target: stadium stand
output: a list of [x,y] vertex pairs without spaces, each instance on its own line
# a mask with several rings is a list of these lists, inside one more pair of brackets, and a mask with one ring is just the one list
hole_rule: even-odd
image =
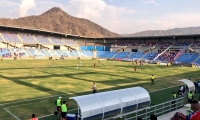
[[39,51],[41,50],[35,49],[29,49],[32,54],[34,58],[38,59],[42,59],[46,57],[42,52]]
[[112,58],[125,58],[131,53],[127,52],[121,52],[117,53],[117,55]]
[[182,54],[182,56],[181,54],[179,58],[177,58],[176,62],[187,63],[191,63],[199,56],[196,54]]
[[200,58],[194,63],[196,63],[200,64]]
[[60,57],[60,55],[54,50],[45,50],[51,55],[49,56],[56,57]]
[[0,38],[0,42],[1,48],[7,48],[1,52],[1,56],[5,58],[12,58],[16,56],[23,58],[31,57],[38,58],[47,58],[52,57],[56,58],[64,56],[70,58],[93,58],[96,52],[97,59],[98,58],[114,59],[118,58],[125,59],[123,58],[130,59],[143,59],[154,60],[156,57],[156,60],[165,62],[167,61],[185,63],[199,63],[200,59],[198,57],[200,49],[199,50],[200,42],[200,35],[194,36],[185,36],[171,37],[167,36],[163,38],[163,36],[159,38],[160,37],[153,37],[155,38],[150,37],[138,38],[125,38],[127,37],[121,38],[96,38],[98,39],[91,38],[87,38],[78,36],[65,36],[57,34],[57,35],[51,33],[45,32],[44,33],[35,31],[35,33],[24,33],[24,31],[19,32],[19,29],[17,32],[10,29],[8,33],[5,28],[1,31]]
[[72,40],[64,40],[64,43],[68,45],[78,45],[78,43]]
[[68,51],[61,51],[62,54],[66,57],[68,57],[69,56],[67,52]]
[[88,57],[93,57],[93,52],[91,51],[86,51],[82,50],[84,51],[80,51]]
[[23,34],[25,35],[20,35],[21,39],[22,39],[23,43],[28,44],[37,44],[37,43],[31,35],[27,35]]
[[192,46],[197,47],[199,47],[200,45],[200,41],[195,41]]
[[50,38],[53,44],[58,45],[65,45],[65,44],[61,39],[52,37]]
[[129,57],[129,59],[137,58],[141,58],[144,54],[145,53],[139,52],[133,52]]
[[40,49],[40,53],[41,52],[47,57],[51,57],[51,55],[44,49]]
[[188,46],[192,43],[188,41],[180,41],[178,42],[177,42],[173,45],[176,46]]
[[1,36],[1,32],[0,34],[0,42],[4,42],[3,38]]
[[30,56],[29,55],[25,49],[19,48],[14,48],[16,49],[12,48],[11,47],[12,53],[13,51],[14,56],[21,58],[26,57]]
[[2,32],[2,34],[6,42],[15,43],[21,43],[21,42],[17,36],[17,34],[15,33],[10,33]]
[[172,42],[159,42],[158,46],[167,46],[165,47],[172,45],[174,43]]
[[2,58],[11,58],[12,56],[10,51],[8,50],[10,49],[4,48],[0,48],[1,52],[0,51],[0,56],[2,56]]
[[97,51],[96,53],[98,54],[96,54],[98,58],[112,58],[116,53],[116,52],[102,51]]
[[46,44],[47,45],[52,44],[47,37],[43,36],[38,36],[36,35],[35,37],[40,44]]

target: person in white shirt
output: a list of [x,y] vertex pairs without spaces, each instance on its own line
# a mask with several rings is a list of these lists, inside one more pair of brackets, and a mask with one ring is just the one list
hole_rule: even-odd
[[77,62],[77,65],[76,69],[78,69],[79,64]]
[[93,81],[93,85],[91,89],[93,90],[92,93],[96,93],[97,89],[96,83],[94,82]]

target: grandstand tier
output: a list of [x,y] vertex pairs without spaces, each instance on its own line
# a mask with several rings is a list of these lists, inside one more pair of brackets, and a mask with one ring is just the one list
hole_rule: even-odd
[[108,38],[92,38],[82,37],[75,35],[66,35],[59,33],[53,33],[45,31],[32,31],[29,29],[28,31],[18,28],[11,28],[0,26],[0,38],[1,58],[8,58],[19,57],[24,59],[27,58],[38,58],[43,59],[51,57],[56,58],[62,57],[73,58],[94,58],[94,50],[96,58],[113,59],[126,59],[136,59],[157,60],[163,62],[190,63],[199,63],[200,41],[200,35],[186,35],[170,36],[166,36],[134,37],[130,37]]

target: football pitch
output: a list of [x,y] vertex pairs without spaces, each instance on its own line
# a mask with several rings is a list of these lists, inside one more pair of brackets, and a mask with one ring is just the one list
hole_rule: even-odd
[[[4,60],[0,62],[0,120],[12,120],[10,119],[26,120],[30,119],[32,113],[36,114],[37,117],[41,117],[40,120],[59,120],[59,116],[52,116],[53,112],[56,110],[55,101],[60,95],[64,98],[61,100],[66,100],[70,97],[80,95],[91,94],[91,89],[93,82],[96,82],[99,93],[100,92],[111,90],[115,90],[124,88],[140,86],[145,88],[150,93],[151,99],[151,106],[171,99],[171,95],[172,91],[177,92],[179,87],[182,83],[176,81],[182,79],[188,79],[191,75],[192,81],[196,81],[200,80],[200,68],[173,66],[150,65],[149,68],[145,63],[143,66],[135,65],[131,64],[127,62],[118,62],[106,61],[104,66],[96,60],[82,60],[82,66],[76,67],[76,65],[81,60],[54,60],[55,65],[52,66],[52,60]],[[71,100],[68,110],[75,110],[72,113],[76,112],[77,107],[75,102]],[[152,73],[155,77],[155,85],[152,85],[150,80]],[[137,68],[137,72],[134,74],[134,66],[138,67]],[[94,68],[94,63],[96,63],[98,67]]]

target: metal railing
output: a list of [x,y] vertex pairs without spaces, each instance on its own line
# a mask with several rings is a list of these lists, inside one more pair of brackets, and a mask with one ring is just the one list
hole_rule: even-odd
[[169,101],[163,103],[148,107],[148,108],[143,109],[135,111],[130,113],[124,114],[120,116],[118,116],[112,119],[120,118],[118,117],[124,117],[124,120],[137,120],[137,118],[142,118],[144,120],[148,120],[149,116],[153,114],[159,116],[163,115],[170,112],[178,109],[183,107],[184,105],[185,97],[183,96],[184,97],[180,97],[176,99]]

